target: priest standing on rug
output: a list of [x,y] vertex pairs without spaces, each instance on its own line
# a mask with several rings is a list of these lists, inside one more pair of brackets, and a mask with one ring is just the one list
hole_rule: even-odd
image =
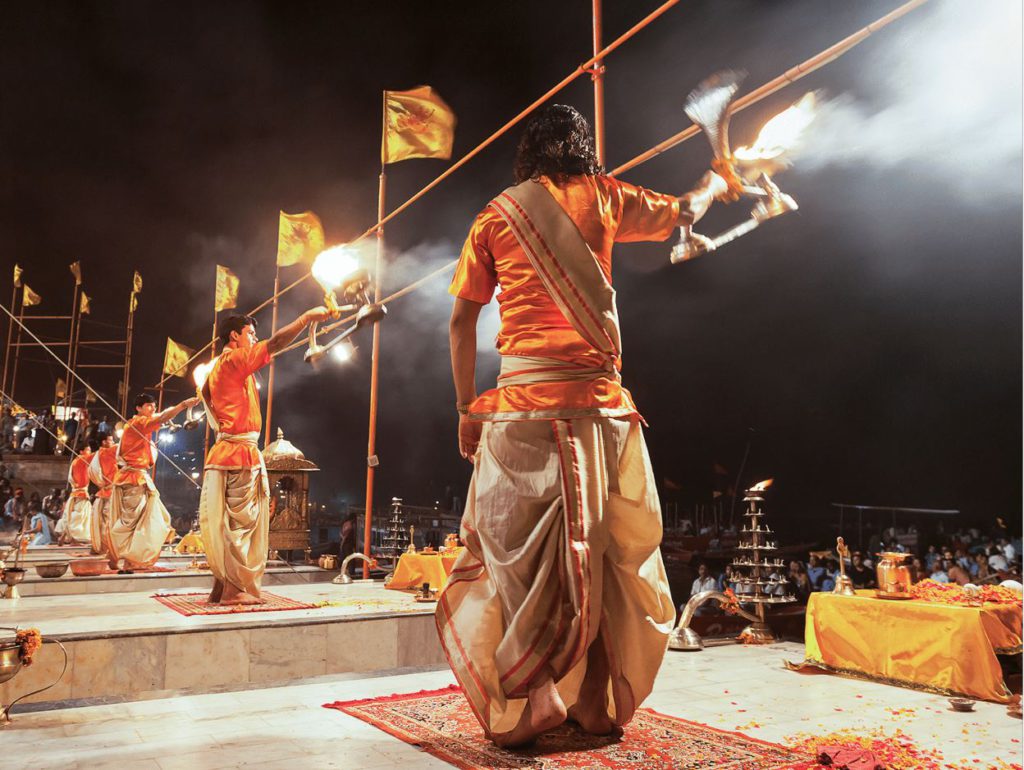
[[139,569],[151,567],[159,557],[161,549],[171,532],[170,517],[153,482],[149,471],[155,463],[156,451],[151,436],[163,424],[169,421],[182,411],[198,403],[199,398],[193,397],[157,413],[155,398],[148,394],[141,394],[134,401],[136,414],[125,426],[116,453],[118,468],[113,480],[113,488],[109,503],[109,565],[115,570],[123,559],[125,569]]
[[66,538],[76,544],[89,543],[92,520],[92,507],[88,496],[89,478],[89,464],[98,445],[95,440],[90,440],[72,462],[69,468],[68,481],[71,490],[63,511]]
[[219,330],[223,351],[215,360],[200,389],[210,426],[216,433],[216,439],[206,458],[200,505],[200,526],[207,560],[215,580],[210,596],[211,603],[228,604],[261,604],[261,583],[267,561],[269,525],[269,490],[267,476],[258,444],[262,423],[260,404],[254,374],[296,338],[311,322],[325,320],[330,315],[324,307],[308,311],[265,341],[258,341],[253,318],[242,315],[231,315],[221,323]]
[[[494,199],[474,221],[449,290],[456,298],[450,324],[451,353],[458,412],[460,453],[475,464],[460,532],[465,548],[435,611],[439,634],[458,681],[488,736],[501,746],[521,745],[570,718],[591,734],[609,734],[628,722],[651,690],[676,616],[659,549],[662,533],[660,505],[636,407],[620,382],[621,346],[611,271],[613,242],[666,240],[677,227],[689,228],[728,187],[721,177],[709,172],[692,192],[680,197],[655,193],[602,175],[587,121],[573,108],[555,104],[531,119],[520,142],[515,165],[516,185]],[[475,387],[477,319],[497,287],[501,326],[496,345],[502,356],[497,388],[478,396]]]
[[117,447],[113,434],[101,432],[98,436],[99,449],[95,452],[89,465],[89,478],[98,490],[92,502],[92,516],[90,536],[92,552],[96,554],[109,553],[110,513],[110,501],[113,481],[117,471]]

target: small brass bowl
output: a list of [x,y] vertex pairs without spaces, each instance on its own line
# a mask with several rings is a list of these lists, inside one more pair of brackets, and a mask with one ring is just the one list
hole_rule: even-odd
[[15,641],[9,641],[0,643],[0,685],[14,677],[20,670],[22,666],[22,661],[20,655],[21,645]]
[[58,578],[64,575],[67,571],[69,566],[69,562],[52,562],[50,563],[42,563],[35,565],[35,569],[38,575],[43,578]]
[[954,710],[960,712],[973,712],[976,701],[968,698],[958,697],[949,698],[949,702]]
[[71,570],[74,575],[83,577],[88,576],[95,576],[102,575],[107,568],[108,560],[104,558],[86,557],[76,559],[71,562]]

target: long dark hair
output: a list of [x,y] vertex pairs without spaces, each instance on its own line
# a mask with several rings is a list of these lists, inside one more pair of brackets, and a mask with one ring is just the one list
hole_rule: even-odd
[[529,121],[519,143],[514,168],[515,183],[546,176],[556,181],[562,181],[567,176],[585,174],[589,175],[602,174],[604,170],[596,157],[594,139],[588,122],[574,107],[557,104],[544,108]]

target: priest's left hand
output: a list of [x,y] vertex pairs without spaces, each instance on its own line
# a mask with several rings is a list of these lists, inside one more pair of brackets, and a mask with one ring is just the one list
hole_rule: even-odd
[[469,419],[468,415],[460,415],[458,432],[460,453],[463,458],[473,463],[478,446],[482,430],[482,423],[478,421],[474,421]]

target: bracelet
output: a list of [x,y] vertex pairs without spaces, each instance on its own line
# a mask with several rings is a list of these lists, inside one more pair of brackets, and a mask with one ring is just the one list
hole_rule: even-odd
[[456,402],[456,409],[459,415],[468,415],[469,411],[469,403],[464,404]]

